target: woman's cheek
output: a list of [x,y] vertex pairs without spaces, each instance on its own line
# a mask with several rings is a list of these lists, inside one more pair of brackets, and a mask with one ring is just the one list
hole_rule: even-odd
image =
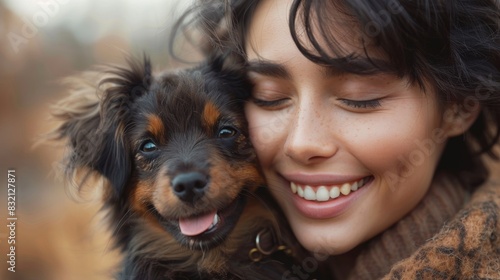
[[[402,111],[399,118],[391,118],[384,116],[374,116],[365,123],[361,123],[351,120],[352,126],[350,130],[344,130],[344,137],[348,138],[347,144],[351,153],[369,170],[375,175],[385,179],[392,178],[392,183],[396,183],[395,178],[400,178],[410,176],[410,171],[418,171],[419,167],[428,163],[430,159],[435,158],[436,154],[440,153],[442,143],[433,143],[431,138],[433,129],[437,129],[434,121],[422,115],[414,114],[404,114]],[[433,144],[432,151],[421,150],[428,147],[429,143]]]
[[272,157],[276,152],[284,138],[287,134],[286,131],[288,124],[289,117],[285,110],[270,111],[264,110],[252,103],[250,103],[245,106],[245,112],[249,127],[250,139],[258,154],[260,161],[265,161],[265,157]]

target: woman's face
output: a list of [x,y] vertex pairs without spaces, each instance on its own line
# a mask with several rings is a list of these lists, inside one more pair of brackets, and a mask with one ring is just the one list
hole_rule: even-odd
[[[418,204],[428,189],[447,138],[447,131],[441,127],[442,117],[436,101],[435,94],[429,87],[424,94],[421,88],[391,74],[378,72],[370,75],[354,75],[316,65],[304,57],[296,47],[290,35],[288,24],[289,1],[262,1],[258,7],[248,31],[246,50],[255,87],[252,100],[247,103],[245,108],[250,128],[250,135],[265,174],[270,190],[285,213],[300,243],[311,251],[338,254],[348,251],[386,229],[400,219]],[[363,51],[347,35],[355,32],[344,32],[332,31],[344,48],[364,58]],[[360,63],[370,64],[361,59]]]

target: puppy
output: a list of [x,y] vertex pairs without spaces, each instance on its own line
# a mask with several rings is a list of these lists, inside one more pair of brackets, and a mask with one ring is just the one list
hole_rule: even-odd
[[[252,87],[242,67],[228,67],[222,57],[214,57],[196,68],[153,75],[149,59],[145,58],[143,62],[129,61],[128,68],[112,68],[96,88],[81,89],[60,103],[59,110],[53,114],[63,123],[51,134],[54,139],[67,141],[66,175],[81,188],[92,176],[105,178],[103,197],[116,243],[124,255],[123,267],[118,274],[118,279],[272,279],[281,278],[283,270],[273,262],[258,262],[272,254],[283,254],[281,265],[288,262],[291,249],[281,244],[278,221],[281,214],[271,209],[267,193],[259,188],[264,182],[257,166],[257,160],[251,145],[243,112],[243,102],[249,97]],[[269,276],[271,271],[275,271],[276,276]]]

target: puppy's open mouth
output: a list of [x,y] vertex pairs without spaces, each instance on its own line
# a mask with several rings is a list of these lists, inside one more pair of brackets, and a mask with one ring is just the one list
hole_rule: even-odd
[[198,216],[183,218],[179,218],[179,226],[181,233],[187,236],[196,236],[201,234],[210,233],[210,231],[214,230],[219,222],[220,218],[216,210],[211,212]]
[[162,226],[176,238],[178,242],[192,249],[200,249],[204,250],[213,248],[224,242],[229,234],[233,229],[245,207],[246,200],[244,195],[241,195],[230,204],[222,209],[214,210],[194,216],[182,217],[178,219],[167,219],[156,213]]

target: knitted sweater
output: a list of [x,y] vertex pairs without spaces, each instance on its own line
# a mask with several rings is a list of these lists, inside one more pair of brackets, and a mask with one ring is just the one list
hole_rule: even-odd
[[470,202],[436,235],[422,246],[408,258],[397,263],[385,277],[387,279],[500,279],[500,185],[496,182],[489,182],[475,192]]
[[[348,276],[336,277],[340,279],[494,279],[500,279],[500,182],[491,180],[477,189],[471,196],[463,189],[457,180],[448,176],[437,175],[426,196],[416,208],[392,227],[365,244],[355,263],[353,268]],[[335,256],[329,261],[331,273],[335,276]],[[326,277],[323,279],[331,279],[334,277]]]

